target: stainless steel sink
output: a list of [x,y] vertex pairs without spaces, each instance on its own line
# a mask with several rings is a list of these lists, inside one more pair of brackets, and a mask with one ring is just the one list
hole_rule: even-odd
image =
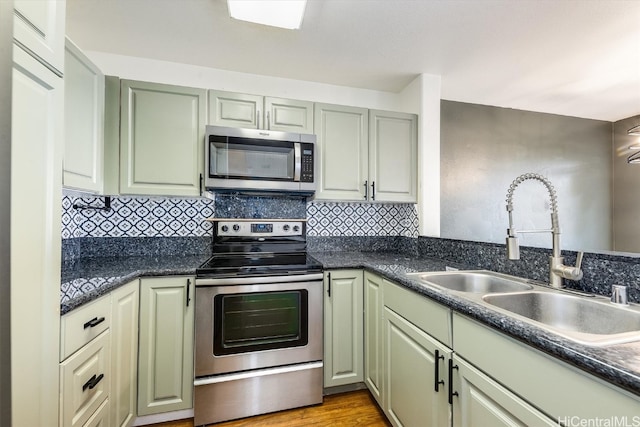
[[640,340],[640,311],[635,307],[626,307],[613,305],[604,298],[594,299],[547,291],[531,291],[517,293],[485,295],[481,299],[490,305],[533,321],[544,328],[575,341],[590,345],[607,345]]
[[406,275],[416,278],[422,282],[429,285],[433,285],[455,291],[469,293],[480,294],[495,293],[516,292],[533,289],[533,287],[517,278],[488,271],[452,271],[450,272],[420,273],[410,273]]

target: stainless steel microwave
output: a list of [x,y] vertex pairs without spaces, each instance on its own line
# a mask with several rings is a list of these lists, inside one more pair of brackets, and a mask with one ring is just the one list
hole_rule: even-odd
[[205,185],[206,189],[245,192],[273,192],[313,194],[316,189],[315,135],[253,129],[247,129],[212,126],[207,126],[205,141]]

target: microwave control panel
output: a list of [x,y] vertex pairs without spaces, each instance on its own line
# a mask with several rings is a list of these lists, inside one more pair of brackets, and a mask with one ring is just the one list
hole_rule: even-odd
[[314,145],[310,143],[301,143],[301,149],[302,153],[301,158],[301,169],[300,182],[314,182]]

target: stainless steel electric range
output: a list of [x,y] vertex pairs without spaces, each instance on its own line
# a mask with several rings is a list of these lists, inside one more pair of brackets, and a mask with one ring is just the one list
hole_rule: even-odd
[[323,305],[322,266],[306,253],[306,224],[304,220],[220,219],[214,221],[213,256],[196,270],[196,325],[194,422],[196,426],[286,409],[321,403],[323,382]]

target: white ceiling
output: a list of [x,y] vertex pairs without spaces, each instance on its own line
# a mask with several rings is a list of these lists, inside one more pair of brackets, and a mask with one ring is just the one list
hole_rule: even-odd
[[229,19],[225,0],[67,0],[67,33],[82,49],[149,58],[243,72],[393,92],[400,91],[420,73],[441,75],[443,99],[613,121],[640,114],[640,0],[309,0],[301,31],[278,29]]

